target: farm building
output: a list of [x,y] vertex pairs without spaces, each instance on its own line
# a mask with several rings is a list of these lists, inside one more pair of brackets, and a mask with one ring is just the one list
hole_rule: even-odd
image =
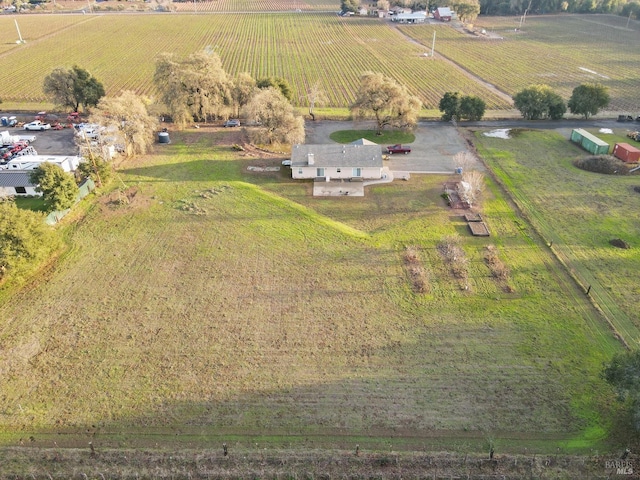
[[383,163],[381,147],[377,145],[353,145],[323,144],[319,145],[303,144],[297,144],[292,147],[291,162],[292,179],[304,179],[347,180],[356,179],[361,180],[382,178]]
[[433,15],[435,19],[445,22],[447,22],[451,21],[453,14],[453,13],[449,7],[439,7],[434,11]]
[[626,162],[631,163],[635,163],[640,161],[640,149],[637,148],[626,143],[616,143],[613,150],[613,155],[618,158]]
[[71,172],[76,170],[82,158],[77,156],[27,155],[23,155],[15,158],[9,161],[5,167],[7,170],[34,170],[42,163],[47,162],[57,164],[66,172]]
[[573,129],[571,135],[571,141],[580,145],[580,146],[594,155],[605,154],[609,154],[610,145],[597,137],[582,129]]
[[36,186],[30,182],[30,172],[26,171],[18,171],[0,170],[0,198],[14,196],[38,196],[42,194],[36,191]]
[[412,13],[402,13],[394,16],[391,21],[405,24],[418,24],[425,23],[427,16],[426,12],[416,12]]

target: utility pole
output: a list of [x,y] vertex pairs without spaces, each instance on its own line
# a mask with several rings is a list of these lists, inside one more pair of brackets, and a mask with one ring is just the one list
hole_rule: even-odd
[[434,57],[434,53],[436,37],[436,32],[434,29],[433,35],[432,46],[431,53],[431,57]]

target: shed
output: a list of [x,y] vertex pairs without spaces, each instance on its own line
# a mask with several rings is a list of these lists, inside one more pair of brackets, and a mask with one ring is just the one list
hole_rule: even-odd
[[637,148],[627,143],[616,143],[613,150],[613,155],[618,158],[625,162],[632,163],[636,163],[640,161],[640,149]]
[[449,7],[440,7],[435,10],[433,14],[435,19],[445,22],[447,22],[451,21],[453,13]]
[[597,137],[582,129],[573,129],[571,135],[571,141],[578,144],[586,150],[595,155],[605,154],[609,154],[610,145]]
[[413,13],[403,13],[395,15],[392,19],[392,21],[399,23],[414,24],[418,24],[425,23],[427,17],[426,12],[415,12]]
[[20,171],[0,170],[0,198],[12,196],[39,196],[43,194],[36,191],[36,185],[32,184],[30,180],[30,172],[26,171]]

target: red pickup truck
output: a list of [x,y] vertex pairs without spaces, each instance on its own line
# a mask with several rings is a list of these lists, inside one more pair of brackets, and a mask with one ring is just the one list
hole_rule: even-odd
[[387,152],[388,154],[401,153],[407,154],[411,152],[411,148],[400,144],[395,144],[397,145],[388,146],[387,148]]

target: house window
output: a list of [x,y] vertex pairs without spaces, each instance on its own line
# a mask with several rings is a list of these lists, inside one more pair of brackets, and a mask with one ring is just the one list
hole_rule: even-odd
[[15,190],[16,194],[26,194],[26,187],[15,187]]
[[352,175],[354,177],[360,177],[362,176],[361,169],[360,167],[355,167],[357,168],[353,168]]
[[337,173],[341,173],[341,168],[337,168],[336,172],[337,170]]
[[324,177],[325,175],[325,169],[323,168],[317,168],[317,177]]
[[300,168],[298,170],[298,175],[303,175],[303,170],[304,169]]

